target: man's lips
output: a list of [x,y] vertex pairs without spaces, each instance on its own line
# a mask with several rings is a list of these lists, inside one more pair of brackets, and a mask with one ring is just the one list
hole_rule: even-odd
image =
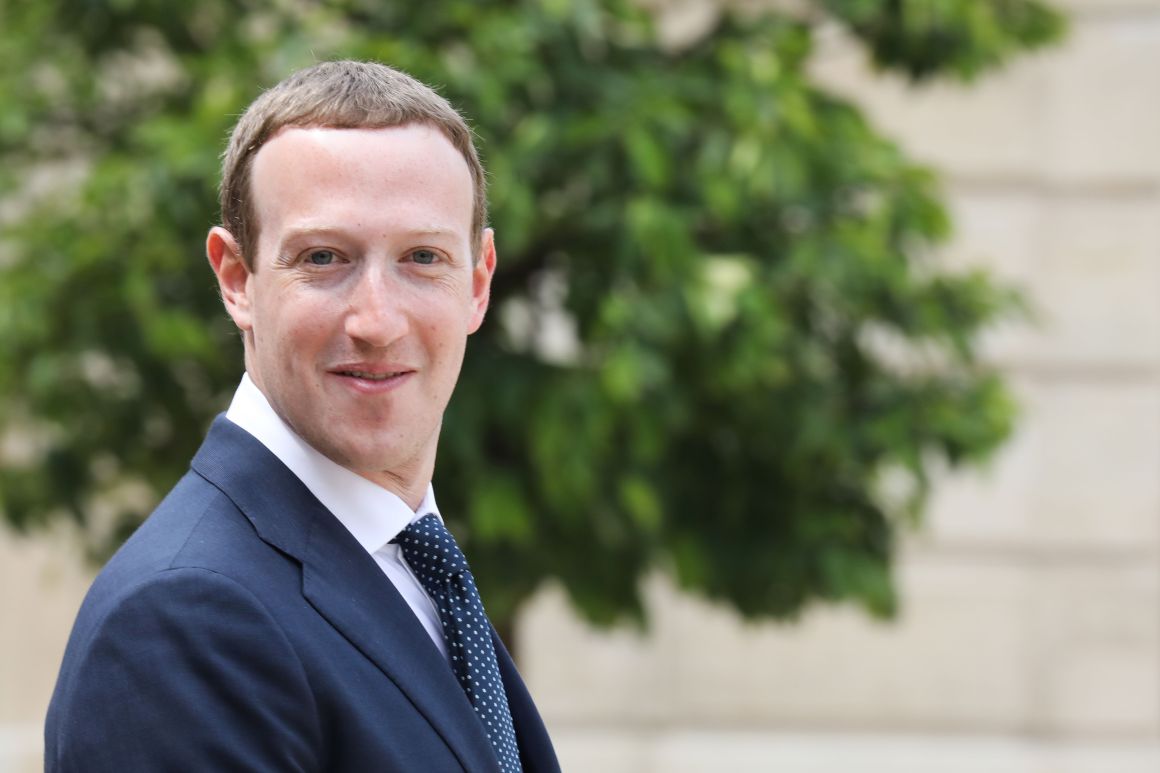
[[353,364],[346,364],[330,369],[330,373],[337,376],[365,382],[378,383],[385,383],[397,380],[415,372],[413,368],[395,364],[383,365]]
[[374,381],[383,381],[403,375],[411,371],[404,370],[383,372],[354,369],[344,369],[332,371],[338,375]]

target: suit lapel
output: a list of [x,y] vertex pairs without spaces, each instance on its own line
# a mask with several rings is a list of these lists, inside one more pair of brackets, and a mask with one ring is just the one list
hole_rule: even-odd
[[436,729],[467,770],[499,770],[498,762],[482,727],[449,666],[402,597],[374,561],[345,528],[273,454],[249,434],[221,416],[217,418],[192,464],[193,469],[226,494],[251,522],[262,540],[302,563],[303,597],[336,629],[405,693],[418,711]]
[[549,736],[537,709],[504,644],[493,629],[492,634],[498,665],[516,730],[521,762],[524,773],[560,773],[560,767]]
[[[494,752],[467,698],[442,654],[433,644],[410,608],[371,558],[341,525],[327,513],[330,522],[343,534],[332,535],[333,529],[319,526],[314,529],[303,564],[303,594],[315,609],[405,692],[417,709],[440,733],[467,770],[499,770]],[[376,589],[371,594],[359,589]]]

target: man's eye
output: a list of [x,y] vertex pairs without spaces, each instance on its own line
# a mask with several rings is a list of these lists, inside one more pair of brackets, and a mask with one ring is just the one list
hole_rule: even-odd
[[306,255],[306,262],[311,265],[320,266],[324,266],[332,264],[336,259],[335,252],[328,250],[314,250]]
[[411,258],[415,263],[423,265],[430,265],[434,263],[438,260],[438,255],[432,250],[420,249],[412,251]]

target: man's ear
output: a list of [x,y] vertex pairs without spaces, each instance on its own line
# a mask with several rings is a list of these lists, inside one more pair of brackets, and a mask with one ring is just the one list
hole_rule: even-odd
[[494,242],[494,233],[491,228],[487,228],[483,231],[479,256],[475,262],[472,271],[472,313],[468,329],[469,334],[474,333],[481,325],[488,307],[490,295],[490,288],[496,265],[496,252]]
[[252,328],[250,301],[247,291],[249,278],[251,274],[243,259],[239,245],[233,235],[223,227],[215,226],[208,233],[206,244],[206,254],[217,279],[221,297],[227,311],[239,329],[247,333]]

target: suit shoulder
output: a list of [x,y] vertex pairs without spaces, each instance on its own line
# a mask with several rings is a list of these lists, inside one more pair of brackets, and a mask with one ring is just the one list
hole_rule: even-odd
[[66,653],[62,677],[72,661],[82,661],[91,657],[93,650],[119,640],[132,641],[135,648],[154,647],[160,649],[192,645],[197,636],[255,637],[276,644],[280,642],[289,643],[275,616],[256,593],[234,578],[205,567],[176,566],[126,577],[124,582],[94,586],[78,614]]
[[245,516],[227,495],[195,473],[186,474],[106,565],[94,584],[94,589],[103,584],[125,585],[162,570],[181,567],[201,567],[240,579],[246,568],[268,556],[269,551]]
[[[269,589],[296,583],[297,571],[280,555],[260,541],[245,518],[225,495],[195,475],[187,475],[96,576],[80,608],[68,648],[83,650],[86,643],[112,621],[129,628],[138,617],[170,617],[175,624],[205,616],[206,621],[214,622],[209,610],[227,611],[248,608],[269,610]],[[248,612],[257,621],[263,615]]]
[[[124,753],[121,763],[142,752],[141,737],[165,737],[164,727],[184,727],[192,736],[201,733],[199,746],[215,743],[223,729],[206,718],[243,712],[246,705],[272,707],[267,714],[253,713],[240,718],[257,726],[273,717],[278,722],[264,730],[297,738],[295,756],[308,756],[306,739],[317,740],[317,720],[305,672],[287,635],[259,598],[236,580],[207,568],[173,567],[139,577],[132,583],[86,605],[71,637],[45,724],[47,760],[77,760]],[[122,749],[109,739],[138,740]],[[150,753],[169,754],[165,748]],[[115,769],[112,764],[94,769]],[[81,769],[69,764],[60,769]]]

